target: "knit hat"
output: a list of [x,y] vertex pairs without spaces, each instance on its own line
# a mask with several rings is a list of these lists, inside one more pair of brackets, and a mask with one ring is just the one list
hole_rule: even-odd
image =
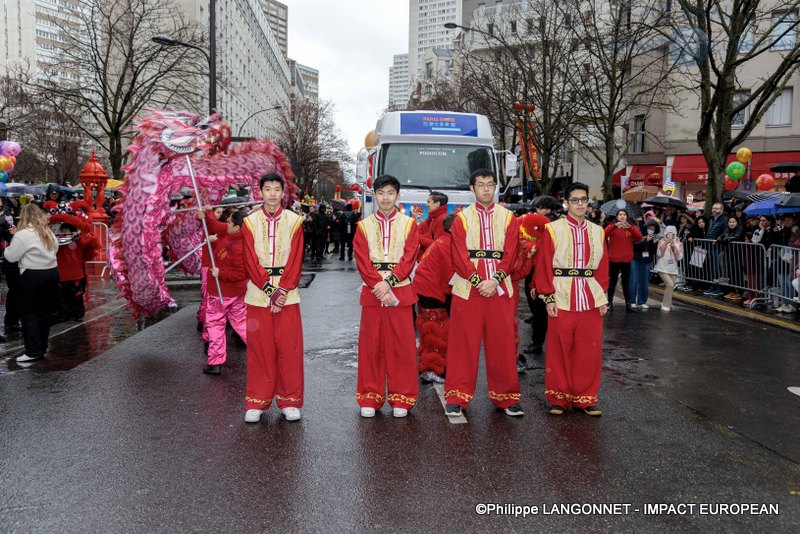
[[665,228],[664,233],[665,235],[674,234],[672,235],[677,235],[677,231],[676,227],[672,225],[669,225]]

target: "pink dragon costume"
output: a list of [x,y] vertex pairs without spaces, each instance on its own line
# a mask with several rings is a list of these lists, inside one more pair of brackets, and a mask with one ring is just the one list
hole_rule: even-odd
[[[152,316],[165,308],[177,306],[165,283],[166,269],[162,261],[162,247],[165,241],[177,258],[190,254],[180,266],[186,273],[199,274],[201,267],[201,253],[198,247],[204,240],[202,225],[193,211],[174,213],[170,208],[170,196],[184,187],[192,187],[191,172],[193,168],[203,205],[217,204],[233,185],[250,185],[255,201],[259,201],[258,182],[263,174],[274,172],[284,177],[290,185],[285,192],[284,207],[297,197],[293,173],[285,155],[276,144],[267,139],[230,145],[230,130],[216,114],[203,120],[199,116],[184,112],[150,111],[148,116],[138,118],[134,124],[137,136],[128,148],[132,160],[123,169],[127,174],[125,182],[119,189],[123,194],[123,201],[113,208],[119,213],[110,232],[109,261],[113,278],[120,291],[118,298],[126,299],[128,307],[137,318],[143,313]],[[191,157],[191,170],[187,161],[187,155]]]

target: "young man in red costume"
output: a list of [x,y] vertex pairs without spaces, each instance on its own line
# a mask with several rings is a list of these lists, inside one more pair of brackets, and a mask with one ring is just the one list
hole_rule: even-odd
[[288,185],[281,175],[270,173],[261,178],[259,186],[264,205],[245,219],[242,234],[246,270],[249,278],[245,300],[247,307],[247,369],[245,422],[256,423],[275,397],[278,407],[288,422],[301,419],[304,381],[303,370],[303,337],[298,286],[301,274],[304,248],[302,218],[291,210],[284,209],[284,193]]
[[443,225],[443,221],[447,214],[448,197],[444,193],[438,192],[432,192],[429,196],[426,203],[428,212],[428,218],[419,225],[418,230],[420,246],[419,255],[420,260],[422,255],[439,237],[445,233]]
[[449,312],[452,298],[450,281],[455,273],[452,265],[450,229],[456,216],[451,214],[445,217],[443,223],[444,233],[423,253],[415,273],[413,284],[418,297],[418,313],[416,325],[419,330],[420,340],[418,351],[420,360],[418,370],[423,381],[430,382],[443,383],[446,366],[446,356],[449,327]]
[[497,183],[495,174],[491,170],[479,169],[470,176],[470,188],[477,202],[460,212],[451,229],[452,259],[455,272],[447,355],[447,374],[445,382],[446,414],[451,417],[459,417],[474,395],[481,343],[483,339],[490,401],[511,416],[520,416],[525,414],[519,403],[521,395],[516,365],[517,349],[514,339],[515,303],[513,286],[510,273],[517,254],[518,240],[518,224],[512,212],[493,203]]
[[[418,391],[418,381],[412,308],[417,299],[409,277],[416,262],[418,247],[417,225],[414,219],[399,212],[396,207],[401,184],[394,176],[383,175],[376,178],[373,185],[378,211],[358,223],[354,243],[354,248],[357,268],[364,282],[359,300],[362,307],[358,347],[357,401],[361,409],[361,417],[373,417],[387,399],[391,406],[394,417],[405,417],[416,402]],[[384,396],[388,383],[388,396]]]
[[545,395],[549,404],[549,414],[561,415],[571,407],[592,416],[601,416],[597,397],[601,376],[603,317],[608,311],[607,293],[609,269],[604,230],[585,219],[589,198],[589,188],[581,183],[574,183],[567,187],[565,194],[568,205],[568,217],[550,223],[537,253],[537,260],[534,274],[535,286],[545,303],[549,319],[546,353]]

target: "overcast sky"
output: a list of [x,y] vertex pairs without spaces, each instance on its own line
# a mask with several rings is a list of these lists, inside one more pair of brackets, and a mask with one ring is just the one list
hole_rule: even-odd
[[320,71],[320,98],[333,101],[337,111],[337,122],[349,144],[350,150],[354,153],[363,146],[365,134],[374,128],[380,111],[388,105],[388,77],[393,55],[408,52],[408,0],[280,0],[289,6],[288,57]]

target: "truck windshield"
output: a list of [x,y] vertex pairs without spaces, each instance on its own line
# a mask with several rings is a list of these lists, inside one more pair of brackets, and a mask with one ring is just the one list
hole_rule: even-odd
[[485,168],[496,172],[492,147],[469,146],[459,145],[402,143],[382,145],[377,175],[388,174],[396,177],[403,186],[420,187],[435,189],[469,189],[469,178],[472,172],[478,169]]

